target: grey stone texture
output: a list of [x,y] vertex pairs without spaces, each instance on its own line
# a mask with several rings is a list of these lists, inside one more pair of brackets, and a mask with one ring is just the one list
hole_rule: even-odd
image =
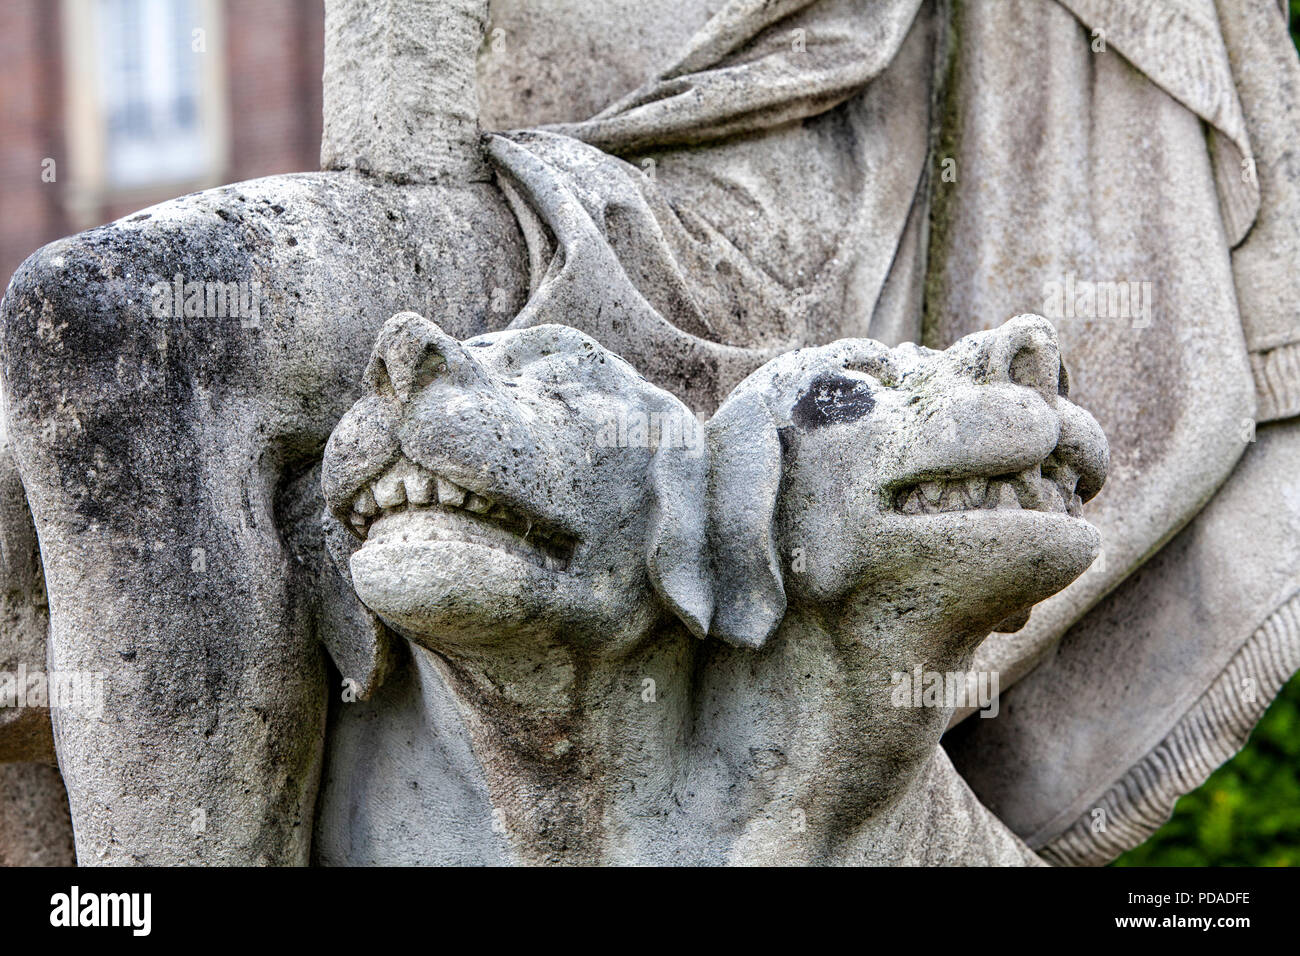
[[[0,759],[10,761],[0,825],[4,859],[58,859],[61,833],[10,821],[61,819],[64,798],[47,773],[53,741],[81,864],[437,862],[1103,862],[1145,838],[1188,790],[1234,752],[1300,659],[1294,416],[1300,412],[1300,172],[1292,160],[1300,66],[1273,0],[780,0],[491,0],[329,0],[322,172],[258,180],[193,194],[39,249],[16,273],[0,307],[0,356],[8,450],[0,454],[4,594],[0,665],[105,675],[103,712],[39,707],[0,715]],[[881,706],[887,669],[937,663],[1001,678],[999,713]],[[1022,492],[1051,507],[1052,487],[1002,482],[1022,508],[948,512],[948,477],[986,477],[1018,451],[1079,482],[1060,510],[1024,509]],[[705,421],[703,456],[663,457],[652,447],[583,447],[610,407]],[[380,517],[359,548],[353,483],[385,501],[424,496],[430,474],[466,491],[461,514]],[[411,545],[401,534],[464,532],[487,499],[546,532],[540,547],[495,524],[477,544]],[[477,402],[456,419],[421,416],[447,374]],[[930,461],[898,515],[879,482]],[[957,431],[933,433],[898,400],[909,393]],[[872,437],[877,418],[914,440],[905,454]],[[887,606],[916,629],[879,629],[869,609]],[[206,287],[228,282],[243,296],[234,315]],[[584,565],[583,540],[608,545],[604,565]],[[640,709],[641,678],[655,679],[657,710]],[[977,574],[958,587],[948,561],[971,561]],[[907,632],[935,654],[931,662],[908,657]],[[687,809],[646,820],[667,793]],[[683,721],[698,706],[710,716],[693,737]],[[979,364],[1017,340],[1027,355]],[[530,371],[507,386],[512,348]],[[921,597],[955,601],[951,620]]]
[[853,339],[777,357],[743,381],[699,435],[693,412],[587,336],[566,326],[540,325],[457,341],[426,319],[404,312],[382,328],[365,374],[367,392],[339,422],[324,453],[323,486],[331,517],[357,539],[345,558],[357,596],[405,642],[409,674],[363,707],[343,706],[330,736],[317,855],[326,863],[482,862],[716,864],[731,863],[1029,863],[1037,858],[970,794],[937,744],[953,708],[899,703],[889,687],[916,669],[962,674],[987,631],[1073,580],[1094,558],[1100,538],[1080,514],[1104,482],[1108,448],[1094,419],[1067,400],[1055,332],[1042,318],[1023,316],[941,352]]

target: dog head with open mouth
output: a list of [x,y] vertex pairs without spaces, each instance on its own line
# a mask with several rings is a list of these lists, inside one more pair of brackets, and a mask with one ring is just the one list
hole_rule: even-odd
[[493,333],[460,342],[415,313],[400,313],[382,327],[364,376],[368,393],[342,418],[327,444],[322,481],[329,510],[363,542],[350,559],[352,581],[360,600],[400,633],[440,650],[489,654],[522,637],[561,641],[593,653],[616,656],[647,635],[667,610],[700,637],[712,610],[701,576],[705,539],[703,489],[707,466],[701,429],[689,409],[590,338],[569,327],[549,325]]
[[[696,686],[699,712],[710,714],[698,751],[719,754],[711,790],[727,793],[726,809],[742,822],[732,858],[765,863],[1036,863],[1033,854],[971,796],[938,745],[958,699],[897,693],[902,677],[963,689],[974,651],[991,630],[1019,628],[1032,605],[1061,589],[1087,568],[1099,549],[1099,533],[1081,516],[1082,503],[1099,492],[1107,467],[1107,444],[1094,419],[1070,401],[1055,332],[1043,318],[1019,315],[998,329],[968,336],[942,352],[859,339],[791,352],[772,360],[736,387],[707,425],[711,462],[709,499],[714,613]],[[792,840],[788,822],[795,812],[807,832]]]
[[1068,382],[1054,328],[1041,317],[1021,314],[995,330],[968,336],[941,353],[909,344],[892,349],[865,338],[791,352],[766,364],[737,387],[708,425],[713,473],[711,495],[716,587],[712,633],[738,646],[760,647],[780,623],[789,600],[831,607],[856,594],[869,593],[971,629],[1016,629],[1033,604],[1058,591],[1085,570],[1098,553],[1100,535],[1082,518],[1081,505],[1100,491],[1108,465],[1108,445],[1093,417],[1068,400]]

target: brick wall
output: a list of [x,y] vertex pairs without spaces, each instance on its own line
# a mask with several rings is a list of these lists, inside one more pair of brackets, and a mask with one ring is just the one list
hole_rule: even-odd
[[[51,67],[61,60],[57,3],[46,0],[8,0],[0,5],[0,288],[5,287],[14,268],[35,248],[67,232],[58,192],[59,160],[62,156],[62,71]],[[42,160],[53,158],[55,182],[42,182]]]
[[323,68],[323,5],[321,0],[226,0],[228,94],[230,105],[230,181],[236,181],[276,173],[318,169],[321,131],[321,79]]
[[[224,79],[229,115],[228,149],[221,181],[232,182],[278,173],[319,169],[323,19],[323,0],[224,0]],[[0,290],[7,286],[11,273],[26,256],[45,243],[75,230],[65,210],[67,175],[63,121],[63,41],[58,0],[3,0],[0,4]],[[93,214],[95,221],[106,222],[188,190],[169,185],[103,201]],[[56,183],[41,181],[41,161],[48,156],[56,161]]]

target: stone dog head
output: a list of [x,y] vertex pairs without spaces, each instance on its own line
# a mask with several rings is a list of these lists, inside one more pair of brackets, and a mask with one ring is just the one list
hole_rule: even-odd
[[709,595],[700,580],[705,540],[703,489],[707,466],[701,430],[690,410],[584,334],[555,324],[497,332],[459,342],[413,312],[391,317],[379,334],[364,378],[367,394],[341,419],[326,447],[322,481],[329,510],[362,541],[349,563],[359,599],[397,631],[438,651],[486,654],[560,642],[574,651],[616,656],[647,635],[665,614],[674,614],[698,637],[710,617]]
[[844,609],[850,601],[890,610],[903,627],[914,621],[918,632],[955,626],[974,634],[1020,626],[1031,605],[1056,592],[1085,570],[1098,552],[1099,533],[1081,517],[1080,506],[1100,490],[1108,465],[1108,446],[1094,418],[1070,402],[1055,331],[1045,319],[1024,314],[994,330],[968,336],[941,353],[908,344],[892,350],[872,340],[847,340],[785,354],[759,369],[736,388],[707,426],[712,463],[711,522],[716,579],[711,633],[737,646],[760,647],[774,631],[790,604]]

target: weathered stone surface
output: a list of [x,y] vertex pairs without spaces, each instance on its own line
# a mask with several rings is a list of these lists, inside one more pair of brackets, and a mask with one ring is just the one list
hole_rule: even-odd
[[322,862],[1025,863],[1036,858],[967,791],[937,744],[953,708],[941,702],[899,701],[889,688],[915,669],[964,675],[974,649],[992,627],[1067,584],[1093,560],[1099,537],[1078,514],[1106,477],[1106,443],[1093,419],[1067,400],[1054,331],[1041,318],[1021,317],[939,353],[854,339],[772,360],[738,387],[707,426],[707,447],[690,410],[582,333],[549,324],[457,341],[417,314],[396,315],[380,333],[366,373],[368,393],[343,418],[326,448],[322,483],[332,517],[357,537],[350,577],[360,599],[409,643],[407,673],[366,704],[341,707],[332,732],[317,851]]
[[49,614],[38,542],[21,481],[0,417],[0,634],[4,634],[0,644],[0,764],[11,761],[40,761],[53,763],[55,758],[47,699],[27,701],[28,677],[45,674]]
[[488,11],[488,0],[445,0],[434,5],[424,0],[332,0],[326,3],[325,36],[326,50],[323,95],[324,120],[321,157],[322,169],[353,169],[388,180],[405,183],[485,181],[491,177],[476,146],[479,135],[475,57],[481,44]]
[[0,866],[69,866],[75,864],[72,827],[68,812],[66,792],[57,767],[44,763],[25,762],[21,763],[0,763]]
[[[462,335],[484,330],[518,307],[523,294],[517,228],[489,186],[393,188],[347,173],[278,177],[196,194],[45,248],[19,269],[3,302],[3,354],[11,433],[44,554],[52,614],[50,668],[107,674],[107,721],[55,713],[55,729],[83,862],[306,862],[325,714],[325,670],[318,643],[336,617],[331,598],[321,591],[319,538],[302,554],[300,521],[320,523],[310,473],[333,424],[352,399],[373,331],[396,309],[418,301]],[[155,315],[151,286],[180,276],[183,282],[261,282],[259,308],[251,315]]]
[[[1287,103],[1300,71],[1271,2],[673,0],[648,12],[627,0],[332,0],[328,14],[324,164],[334,172],[269,179],[194,195],[40,250],[17,274],[0,308],[0,363],[28,523],[21,504],[2,514],[5,543],[39,533],[45,567],[4,557],[14,593],[0,656],[108,676],[108,719],[54,712],[56,740],[83,862],[304,862],[690,859],[703,862],[1033,862],[1009,827],[1057,863],[1099,862],[1139,840],[1170,804],[1241,740],[1300,652],[1300,563],[1280,544],[1270,555],[1231,530],[1260,493],[1295,497],[1281,420],[1238,463],[1254,419],[1293,414],[1299,333],[1294,116]],[[883,349],[908,341],[945,346],[1016,311],[1047,309],[1051,285],[1148,280],[1157,295],[1128,323],[1063,314],[1058,321],[1073,396],[1094,411],[1111,440],[1107,488],[1085,512],[1102,533],[1105,559],[1027,618],[1017,597],[959,534],[937,545],[884,531],[904,519],[998,535],[1026,516],[892,515],[848,478],[898,465],[870,441],[870,422],[893,419],[920,455],[936,447],[973,464],[1042,435],[1036,401],[1071,428],[1065,399],[1045,386],[1055,339],[1032,321],[978,342],[1032,341],[999,428],[937,395],[992,395],[947,355]],[[475,385],[492,399],[457,424],[424,425],[468,458],[492,459],[491,423],[521,453],[515,476],[588,533],[617,517],[585,605],[572,591],[529,586],[563,560],[567,540],[519,577],[398,547],[400,575],[322,515],[325,437],[364,392],[432,342],[492,367]],[[918,664],[897,635],[870,631],[867,609],[952,587],[970,633],[927,631],[922,600],[905,616],[943,665],[1001,675],[1003,689],[1046,660],[993,720],[973,720],[951,739],[978,792],[1007,815],[986,811],[937,746],[944,707],[886,710],[887,666]],[[691,481],[636,481],[637,454],[580,456],[556,434],[581,433],[600,406],[682,409],[709,415],[712,531],[707,575],[685,560]],[[1060,589],[1086,554],[1084,536],[1006,534],[1020,586]],[[557,385],[531,373],[565,365],[588,333],[609,358],[595,379],[578,363],[570,417],[543,414]],[[258,281],[257,316],[186,311],[185,284]],[[968,431],[958,448],[891,403],[911,387]],[[1226,548],[1240,592],[1176,599]],[[410,457],[375,490],[388,501],[438,457],[417,427]],[[36,710],[0,721],[17,760],[51,738]],[[1002,590],[988,607],[939,572],[969,558]],[[511,390],[487,356],[553,341]],[[881,545],[935,548],[927,567],[898,556],[890,571],[913,591],[885,589]],[[1165,677],[1157,707],[1122,694],[1134,662]],[[387,387],[418,406],[428,386],[418,362]],[[1079,834],[1080,807],[1114,818],[1106,840]],[[580,509],[581,479],[599,464],[608,495]],[[1069,452],[1080,474],[1099,473],[1095,434]],[[181,277],[179,307],[159,315],[153,284]],[[49,657],[39,647],[41,594],[27,585],[48,577]],[[1199,666],[1185,668],[1179,630],[1197,625]],[[395,312],[365,386],[359,384],[375,335]],[[663,556],[649,548],[657,523],[679,529]],[[807,375],[843,373],[853,384],[811,390]],[[883,386],[881,370],[914,368],[904,386]],[[652,674],[660,710],[635,710]],[[1076,760],[1054,762],[1052,740],[1072,740]],[[370,404],[373,436],[397,415]],[[1249,707],[1227,689],[1253,681]],[[878,731],[892,742],[874,751],[864,742]]]

